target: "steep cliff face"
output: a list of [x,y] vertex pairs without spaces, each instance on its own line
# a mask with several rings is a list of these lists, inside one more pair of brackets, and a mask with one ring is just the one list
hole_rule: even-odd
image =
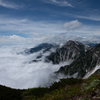
[[85,50],[85,45],[79,42],[73,41],[69,40],[71,41],[69,41],[64,45],[60,48],[55,51],[57,52],[51,53],[51,55],[46,58],[48,59],[54,63],[55,64],[59,64],[57,63],[63,62],[69,60],[73,60],[77,59],[80,55],[81,53],[81,55],[84,54]]
[[[88,77],[93,73],[96,71],[96,66],[100,66],[100,44],[96,45],[98,46],[93,47],[89,50],[83,55],[82,55],[75,60],[71,65],[67,66],[61,67],[57,73],[61,73],[66,75],[70,75],[70,76],[76,73],[77,73],[77,77],[79,78],[83,78],[83,77],[87,78]],[[98,68],[99,70],[99,67]]]

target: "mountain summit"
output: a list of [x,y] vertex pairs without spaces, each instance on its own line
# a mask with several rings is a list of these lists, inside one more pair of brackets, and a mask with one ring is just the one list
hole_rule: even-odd
[[85,45],[79,42],[75,41],[73,41],[69,40],[67,43],[60,48],[58,48],[55,52],[51,53],[52,54],[48,56],[47,59],[51,61],[55,64],[60,64],[58,63],[62,62],[70,60],[74,60],[77,59],[80,55],[81,53],[81,55],[85,53]]
[[58,72],[57,70],[57,73],[61,73],[67,76],[68,75],[72,76],[73,75],[76,73],[78,78],[87,78],[94,73],[99,69],[100,69],[100,44],[98,44],[98,45],[91,48],[91,49],[84,53],[84,55],[80,55],[71,65],[67,65],[63,67],[60,68]]

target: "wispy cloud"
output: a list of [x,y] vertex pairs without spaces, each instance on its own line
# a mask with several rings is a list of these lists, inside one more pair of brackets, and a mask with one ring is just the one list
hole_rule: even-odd
[[91,20],[96,21],[100,21],[100,17],[98,16],[92,16],[94,15],[86,16],[76,15],[77,18],[79,18]]
[[[71,17],[79,19],[80,17],[80,19],[84,19],[94,21],[100,21],[100,16],[99,18],[100,14],[93,13],[89,13],[88,11],[88,13],[84,12],[76,13],[72,13],[68,12],[70,13],[66,12],[61,12],[63,13],[59,13],[62,14],[64,16]],[[59,14],[57,11],[56,14]]]
[[13,31],[26,34],[34,34],[38,36],[39,33],[39,35],[44,33],[44,34],[59,33],[65,32],[65,31],[62,27],[61,23],[57,22],[53,22],[51,23],[44,21],[37,21],[25,19],[18,19],[3,17],[5,18],[1,17],[3,18],[0,17],[0,30],[3,31]]
[[73,5],[67,1],[65,0],[63,1],[59,0],[61,1],[55,0],[42,0],[46,3],[48,3],[53,4],[58,6],[62,6],[73,7]]
[[6,8],[17,9],[21,8],[22,7],[24,6],[22,5],[18,5],[14,3],[2,0],[0,0],[0,6],[2,6]]
[[62,26],[68,30],[74,30],[78,28],[83,24],[77,20],[72,20],[74,21],[67,22]]

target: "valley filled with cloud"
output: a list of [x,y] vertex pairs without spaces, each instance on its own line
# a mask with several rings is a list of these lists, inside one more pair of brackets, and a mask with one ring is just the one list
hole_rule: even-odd
[[[24,51],[24,49],[18,46],[19,47],[15,46],[9,46],[11,47],[4,46],[6,47],[1,47],[0,50],[0,84],[5,85],[9,87],[20,89],[25,89],[34,87],[38,87],[42,86],[40,87],[50,86],[52,82],[57,81],[59,80],[50,79],[52,74],[53,74],[53,72],[57,71],[60,67],[66,65],[66,64],[70,64],[69,62],[58,64],[60,65],[53,65],[52,62],[48,63],[44,62],[43,58],[42,60],[43,61],[38,62],[28,63],[32,60],[37,58],[36,57],[39,53],[40,52],[34,53],[29,55],[20,53],[22,51]],[[50,53],[45,54],[47,55]],[[42,57],[44,58],[46,57]]]

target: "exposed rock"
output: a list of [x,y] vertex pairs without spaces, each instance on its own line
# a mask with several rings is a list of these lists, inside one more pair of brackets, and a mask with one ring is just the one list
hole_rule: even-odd
[[56,73],[61,73],[67,75],[72,75],[76,73],[78,73],[78,78],[83,78],[87,73],[91,73],[90,74],[94,71],[95,67],[100,65],[100,44],[96,45],[98,46],[93,47],[89,50],[83,55],[82,55],[75,60],[72,64],[68,66],[69,65],[60,68]]
[[54,63],[55,64],[60,64],[58,63],[63,62],[69,60],[74,60],[78,58],[79,56],[84,54],[85,52],[85,45],[81,43],[76,41],[70,41],[72,40],[68,41],[65,45],[60,48],[55,51],[57,52],[51,53],[51,55],[46,58],[48,59]]

